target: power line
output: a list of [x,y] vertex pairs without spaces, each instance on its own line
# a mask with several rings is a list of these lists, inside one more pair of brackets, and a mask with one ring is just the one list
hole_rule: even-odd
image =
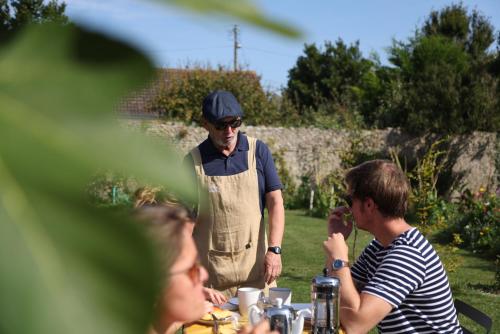
[[146,50],[149,52],[157,53],[168,52],[182,52],[197,51],[201,51],[213,49],[225,49],[233,47],[228,45],[227,45],[225,46],[216,46],[210,47],[196,48],[176,49],[161,49],[151,50],[153,49]]
[[264,53],[271,54],[278,56],[292,58],[297,58],[297,56],[295,56],[279,53],[272,51],[257,48],[249,47],[245,47],[244,49],[256,51]]

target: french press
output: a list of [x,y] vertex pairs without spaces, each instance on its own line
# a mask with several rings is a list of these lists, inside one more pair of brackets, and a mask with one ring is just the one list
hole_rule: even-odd
[[340,297],[339,293],[340,281],[337,277],[329,277],[325,275],[320,275],[312,278],[311,291],[312,312],[311,321],[311,334],[336,334],[339,330],[339,311]]

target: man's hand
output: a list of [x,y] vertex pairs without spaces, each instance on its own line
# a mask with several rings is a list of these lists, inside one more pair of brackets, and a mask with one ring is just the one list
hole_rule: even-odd
[[269,284],[276,280],[280,275],[282,270],[281,255],[268,251],[265,256],[264,264],[265,266],[265,274],[264,278],[266,283]]
[[203,290],[206,299],[214,304],[219,305],[223,304],[227,302],[227,300],[226,296],[219,291],[211,288],[204,287]]
[[347,260],[348,258],[348,246],[345,241],[343,234],[339,233],[333,233],[323,244],[325,252],[328,257],[330,263],[333,259],[338,259]]
[[[333,209],[328,218],[328,234],[329,238],[333,233],[341,233],[346,241],[353,229],[353,222],[350,209],[343,206]],[[347,220],[346,216],[350,216]]]

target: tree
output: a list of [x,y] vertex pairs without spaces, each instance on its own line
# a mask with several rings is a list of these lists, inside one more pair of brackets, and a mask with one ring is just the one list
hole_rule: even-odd
[[359,41],[348,46],[339,38],[335,43],[326,41],[323,49],[319,49],[314,43],[304,45],[304,55],[299,57],[294,67],[289,70],[289,77],[286,94],[303,113],[308,107],[317,109],[324,104],[331,104],[342,107],[353,107],[358,108],[360,100],[363,94],[363,83],[374,67],[374,62],[363,57],[359,47]]
[[38,23],[53,22],[63,24],[68,23],[68,18],[65,13],[66,4],[63,2],[59,4],[57,0],[51,0],[47,3],[44,3],[44,0],[0,0],[0,42],[9,38],[22,27],[31,23]]
[[489,51],[495,36],[493,27],[485,17],[475,10],[470,15],[464,6],[460,4],[446,7],[440,11],[433,11],[420,30],[406,43],[395,41],[390,51],[390,60],[397,70],[402,89],[402,98],[395,105],[393,112],[394,116],[389,119],[391,126],[400,126],[417,133],[428,131],[451,133],[462,133],[476,130],[489,131],[497,131],[500,127],[500,104],[499,79],[495,72],[495,64],[498,60],[498,50],[494,52]]
[[487,55],[487,50],[494,41],[494,29],[488,19],[475,10],[469,15],[466,8],[459,4],[455,4],[445,7],[441,12],[432,11],[425,23],[422,29],[424,36],[442,36],[452,40],[459,45],[475,59]]

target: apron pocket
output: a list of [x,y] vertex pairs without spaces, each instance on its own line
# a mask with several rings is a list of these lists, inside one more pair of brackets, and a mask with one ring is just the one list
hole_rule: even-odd
[[242,249],[234,252],[214,250],[209,250],[208,257],[209,282],[215,289],[223,289],[240,285],[258,278],[261,268],[257,268],[258,264],[256,262],[256,247],[251,243],[247,243]]

